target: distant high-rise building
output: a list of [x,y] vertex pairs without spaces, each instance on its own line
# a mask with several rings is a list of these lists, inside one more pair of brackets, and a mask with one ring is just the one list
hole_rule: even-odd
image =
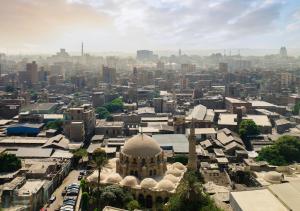
[[136,55],[137,60],[152,60],[154,57],[153,51],[147,50],[137,50],[137,57]]
[[221,62],[223,63],[219,63],[219,71],[224,73],[227,72],[228,72],[228,63],[227,63]]
[[280,48],[280,56],[283,57],[287,57],[287,51],[286,46],[285,48],[284,46]]
[[28,76],[29,84],[32,85],[37,84],[38,80],[38,69],[37,65],[35,61],[31,62],[33,63],[27,63],[26,67],[26,71]]
[[160,70],[164,70],[165,66],[164,62],[160,61],[158,61],[157,64],[157,69]]
[[178,55],[180,58],[182,54],[181,49],[179,49]]
[[106,83],[110,84],[116,81],[116,70],[115,68],[111,68],[103,65],[103,81]]
[[188,73],[197,71],[196,70],[196,65],[194,64],[181,64],[181,69],[183,73]]

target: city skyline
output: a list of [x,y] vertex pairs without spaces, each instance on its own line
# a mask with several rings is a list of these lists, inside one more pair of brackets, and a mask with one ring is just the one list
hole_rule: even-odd
[[282,45],[299,53],[300,43],[296,41],[300,31],[300,2],[289,0],[262,0],[252,1],[236,0],[201,1],[190,0],[186,1],[172,0],[138,1],[127,1],[67,0],[40,1],[34,0],[0,0],[1,4],[6,6],[0,7],[0,52],[12,54],[54,53],[60,48],[65,48],[71,52],[80,52],[82,40],[84,42],[86,52],[134,52],[138,49],[151,49],[159,51],[175,51],[180,48],[192,51],[211,49],[237,49],[241,48],[262,49],[279,49]]

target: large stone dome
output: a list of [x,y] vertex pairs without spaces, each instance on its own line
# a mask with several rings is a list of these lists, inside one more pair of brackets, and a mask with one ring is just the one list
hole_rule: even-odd
[[159,154],[162,150],[159,145],[154,139],[147,135],[143,134],[139,134],[129,139],[124,145],[122,152],[123,153],[129,156],[138,157],[153,157]]

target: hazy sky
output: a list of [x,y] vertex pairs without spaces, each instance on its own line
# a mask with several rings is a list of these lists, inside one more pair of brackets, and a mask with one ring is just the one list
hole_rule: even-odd
[[54,53],[60,48],[65,48],[69,51],[80,51],[81,41],[84,41],[87,51],[99,52],[104,51],[123,51],[132,52],[138,49],[150,49],[157,50],[172,49],[245,48],[278,48],[284,44],[289,48],[300,48],[300,0],[0,0],[0,51],[11,53]]

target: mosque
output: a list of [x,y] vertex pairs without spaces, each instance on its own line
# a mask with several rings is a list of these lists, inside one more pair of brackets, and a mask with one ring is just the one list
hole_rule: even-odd
[[[156,203],[167,202],[170,196],[175,192],[178,185],[187,169],[187,167],[182,164],[177,162],[169,165],[164,157],[164,153],[155,139],[143,133],[134,136],[126,141],[119,154],[119,158],[110,159],[108,164],[102,169],[100,177],[100,183],[104,185],[107,184],[117,184],[130,190],[135,198],[142,204],[144,204],[147,208],[151,208]],[[191,133],[189,137],[190,146],[189,149],[190,151],[188,168],[196,169],[196,157],[194,135],[194,130],[191,129]],[[96,171],[87,178],[90,183],[96,183],[98,172]]]

